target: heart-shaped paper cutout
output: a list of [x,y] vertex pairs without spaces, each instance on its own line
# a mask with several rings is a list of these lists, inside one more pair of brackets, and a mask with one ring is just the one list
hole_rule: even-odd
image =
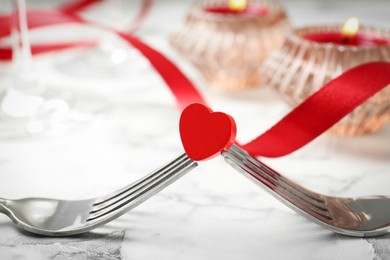
[[186,154],[193,160],[197,161],[209,159],[219,154],[222,150],[226,150],[234,143],[236,135],[236,125],[234,120],[231,116],[221,112],[214,112],[209,108],[201,104],[195,103],[185,108],[182,113],[180,119],[180,132],[181,138]]

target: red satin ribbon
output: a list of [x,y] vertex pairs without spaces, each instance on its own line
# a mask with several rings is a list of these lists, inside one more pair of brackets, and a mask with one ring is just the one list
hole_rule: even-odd
[[76,0],[69,3],[67,3],[58,9],[61,11],[67,13],[73,13],[77,12],[82,11],[94,4],[95,4],[102,1],[103,0]]
[[269,157],[278,157],[286,155],[295,151],[302,147],[320,135],[336,123],[355,108],[386,86],[390,84],[390,63],[384,62],[373,62],[364,64],[351,69],[346,72],[337,78],[331,81],[309,97],[275,125],[263,134],[247,144],[241,146],[251,154]]
[[[84,23],[81,17],[75,14],[60,12],[62,11],[50,10],[29,10],[27,14],[29,28],[32,29],[41,27],[46,26],[50,26],[59,24],[72,23]],[[5,37],[10,35],[10,19],[9,15],[0,16],[0,37]]]
[[[81,23],[88,24],[75,13],[84,10],[94,4],[100,3],[103,0],[76,0],[61,7],[57,10],[29,10],[27,15],[28,19],[28,25],[30,29],[38,28],[44,26],[50,26],[58,24],[71,23]],[[91,41],[87,42],[82,42],[79,41],[75,42],[61,43],[38,45],[32,46],[32,54],[37,54],[45,52],[45,50],[49,51],[60,50],[75,47],[85,47],[93,45]],[[131,24],[131,26],[128,31],[134,33],[143,22],[150,10],[152,5],[152,0],[142,0],[140,11]],[[10,35],[10,19],[9,15],[0,16],[0,38]],[[12,52],[11,48],[4,48],[0,48],[0,60],[8,60],[12,59]]]
[[[78,48],[84,48],[91,47],[96,45],[96,41],[78,41],[76,42],[63,42],[59,43],[43,44],[37,44],[31,47],[31,51],[33,55],[37,54],[44,53],[52,51],[57,51],[65,49],[77,47]],[[0,48],[0,60],[11,60],[12,58],[12,49],[8,48]]]
[[[375,62],[358,66],[346,72],[326,85],[308,98],[274,126],[257,138],[242,147],[254,155],[273,157],[283,156],[297,150],[317,137],[363,102],[386,86],[390,84],[390,63],[384,62]],[[149,60],[165,81],[175,97],[179,107],[181,109],[194,102],[206,104],[204,99],[191,82],[172,62],[159,52],[132,35],[120,32],[114,32],[136,48]],[[51,11],[50,18],[29,12],[28,21],[34,27],[71,22],[86,24],[79,16],[58,11]],[[5,29],[0,27],[0,32]]]
[[[28,12],[28,24],[30,29],[39,28],[45,26],[68,23],[83,23],[83,20],[76,15],[72,14],[66,14],[60,11],[46,10],[33,10]],[[95,43],[92,41],[77,41],[73,42],[66,42],[47,44],[40,44],[31,46],[32,54],[36,54],[43,53],[49,51],[56,51],[73,47],[82,47],[93,46]],[[10,31],[9,16],[0,16],[0,38],[5,37],[10,35]],[[4,48],[0,48],[0,60],[12,60],[12,49],[3,47]]]
[[153,0],[143,0],[142,3],[140,10],[138,14],[135,18],[131,24],[131,26],[128,32],[133,33],[141,26],[150,10],[153,2]]
[[150,62],[158,72],[166,83],[169,88],[174,96],[177,102],[179,109],[182,110],[190,104],[194,103],[198,103],[207,104],[203,98],[200,93],[195,87],[191,81],[179,70],[175,64],[174,64],[162,54],[146,44],[139,39],[132,35],[122,33],[118,33],[121,37],[140,51]]

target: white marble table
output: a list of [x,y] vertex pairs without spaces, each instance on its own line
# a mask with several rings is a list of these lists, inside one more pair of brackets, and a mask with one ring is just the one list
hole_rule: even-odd
[[[40,237],[17,230],[7,217],[0,215],[0,259],[266,259],[390,259],[390,235],[367,239],[347,237],[335,234],[303,218],[283,205],[228,166],[220,157],[204,163],[168,188],[127,214],[95,231],[78,236],[62,238]],[[46,138],[15,140],[2,140],[0,144],[0,197],[12,198],[40,196],[70,199],[86,198],[107,193],[140,177],[180,154],[182,149],[178,132],[179,113],[169,92],[162,81],[147,64],[129,80],[102,80],[66,78],[55,73],[51,64],[62,55],[70,56],[76,51],[70,51],[65,54],[41,56],[37,61],[52,71],[50,81],[60,86],[72,86],[75,94],[101,102],[107,108],[96,120],[64,135]],[[375,134],[358,138],[341,138],[325,135],[299,151],[280,159],[263,159],[266,163],[307,187],[330,195],[349,196],[380,194],[390,195],[390,126]],[[167,41],[168,35],[182,20],[190,4],[183,1],[156,1],[151,14],[139,32],[139,36],[172,58],[197,84],[212,106],[234,116],[238,125],[238,139],[245,141],[264,131],[290,110],[274,93],[266,89],[257,89],[234,95],[222,94],[209,89],[196,70],[171,49]],[[388,26],[390,5],[388,1],[343,1],[317,2],[297,0],[284,1],[294,24],[301,25],[319,22],[340,22],[352,15],[357,15],[366,23]],[[132,8],[138,3],[129,2]]]

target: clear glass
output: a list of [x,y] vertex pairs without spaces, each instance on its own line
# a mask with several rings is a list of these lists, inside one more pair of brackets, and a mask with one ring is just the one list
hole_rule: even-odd
[[280,46],[290,28],[286,13],[281,5],[274,1],[249,1],[249,2],[270,10],[266,15],[233,15],[208,12],[204,9],[221,6],[227,6],[228,1],[224,0],[218,0],[216,1],[198,1],[188,14],[184,26],[171,36],[170,41],[173,47],[177,50],[196,67],[197,67],[212,87],[225,90],[236,90],[259,85],[260,79],[258,71],[260,64],[269,53]]
[[[126,79],[135,75],[140,72],[140,66],[136,63],[141,59],[138,51],[131,47],[114,34],[108,34],[102,32],[99,36],[98,42],[96,46],[92,48],[86,49],[69,56],[67,59],[56,62],[55,66],[58,70],[61,73],[83,79],[88,79],[93,78],[110,81],[114,78]],[[132,31],[135,27],[125,28],[125,22],[128,20],[124,11],[127,7],[128,3],[122,0],[107,0],[99,4],[99,8],[96,8],[94,17],[87,17],[84,19],[121,31]],[[148,1],[141,1],[140,5],[141,13],[149,5]],[[137,17],[133,22],[140,23],[145,14],[141,18]],[[137,24],[132,25],[137,27]]]
[[[261,68],[262,84],[269,87],[273,88],[283,96],[290,105],[295,106],[301,102],[328,82],[341,74],[345,71],[360,64],[375,61],[390,61],[390,45],[386,45],[369,47],[352,46],[329,43],[320,43],[309,41],[302,38],[306,35],[314,32],[340,31],[341,25],[331,26],[315,26],[296,29],[292,34],[288,36],[281,48],[276,51],[265,60]],[[390,121],[390,86],[387,87],[372,97],[345,117],[329,130],[330,133],[343,136],[352,136],[361,135],[374,132],[378,130]],[[362,27],[359,32],[384,38],[390,39],[390,30],[371,27]]]
[[43,73],[37,69],[33,62],[29,40],[25,0],[10,0],[13,11],[10,15],[10,29],[12,34],[13,44],[13,61],[10,68],[6,82],[6,88],[0,97],[0,138],[10,138],[21,137],[51,133],[49,134],[61,133],[73,125],[76,121],[85,119],[84,115],[70,109],[69,103],[57,92],[49,88],[44,80]]

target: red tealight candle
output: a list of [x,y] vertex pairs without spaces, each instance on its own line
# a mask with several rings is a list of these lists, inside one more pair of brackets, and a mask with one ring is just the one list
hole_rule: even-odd
[[269,13],[269,9],[263,6],[256,4],[249,4],[243,9],[233,9],[228,6],[222,6],[210,7],[203,9],[207,12],[213,13],[216,14],[222,14],[226,15],[230,14],[235,15],[246,15],[263,16],[268,14]]
[[374,35],[359,33],[351,37],[345,37],[342,33],[338,32],[320,32],[318,33],[312,33],[308,34],[303,37],[304,39],[316,42],[323,43],[330,43],[347,45],[356,46],[368,46],[368,47],[372,46],[389,45],[390,41],[389,39],[381,38]]
[[390,45],[390,39],[379,37],[375,35],[364,33],[358,33],[358,28],[359,26],[357,18],[350,18],[343,27],[342,31],[335,31],[317,32],[309,33],[303,36],[304,39],[320,43],[329,43],[345,45],[367,47],[371,47],[385,45]]
[[266,56],[281,45],[290,28],[284,8],[274,0],[253,0],[248,4],[243,0],[203,0],[191,10],[187,16],[185,25],[171,40],[172,45],[193,63],[199,69],[211,86],[224,90],[238,90],[251,87],[258,86],[260,81],[259,66]]
[[[358,22],[355,18],[353,23],[343,27],[336,25],[329,25],[309,26],[295,29],[286,39],[282,47],[278,49],[263,62],[260,72],[262,76],[263,84],[272,88],[279,92],[292,106],[296,106],[342,73],[361,64],[382,61],[390,62],[390,30],[376,27],[363,27],[358,33]],[[342,136],[355,136],[377,131],[389,122],[390,114],[390,86],[370,98],[332,127],[331,132]]]
[[208,7],[204,8],[204,11],[216,14],[231,15],[244,15],[263,16],[268,14],[269,13],[269,9],[263,6],[258,4],[252,3],[247,4],[246,0],[230,0],[228,4],[226,5]]

